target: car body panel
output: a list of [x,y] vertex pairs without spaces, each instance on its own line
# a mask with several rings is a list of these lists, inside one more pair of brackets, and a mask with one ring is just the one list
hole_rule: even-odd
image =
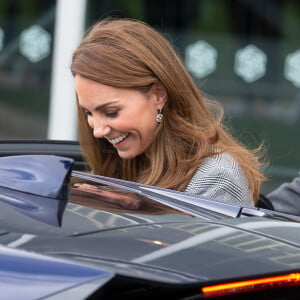
[[[122,273],[131,276],[130,264],[138,264],[144,266],[143,278],[147,278],[146,273],[155,268],[162,270],[167,273],[184,274],[184,280],[178,279],[176,283],[213,281],[223,279],[232,279],[247,276],[262,275],[299,270],[299,244],[289,244],[278,239],[273,239],[245,230],[245,225],[252,226],[263,222],[259,219],[231,227],[220,224],[175,222],[124,227],[76,237],[61,238],[53,237],[36,237],[25,243],[20,247],[27,250],[45,254],[58,256],[74,260],[83,261],[88,257],[90,262],[101,265],[101,261],[106,261],[113,269],[120,263],[126,262],[127,268]],[[164,282],[174,282],[175,278],[165,277]],[[290,229],[299,230],[299,226],[290,225]]]
[[[9,256],[10,266],[0,269],[1,274],[11,279],[11,286],[18,284],[34,285],[35,278],[38,274],[49,283],[48,289],[44,288],[43,281],[38,289],[45,292],[44,296],[59,299],[81,285],[88,288],[81,288],[88,294],[99,287],[106,286],[118,278],[176,287],[192,286],[197,288],[216,283],[291,273],[300,271],[300,225],[299,218],[262,209],[230,205],[169,190],[80,172],[69,172],[72,162],[61,157],[39,155],[38,157],[19,157],[15,160],[10,156],[11,170],[22,170],[25,158],[27,171],[34,180],[31,190],[29,179],[15,172],[8,172],[10,165],[5,158],[1,158],[3,170],[12,177],[17,176],[15,182],[0,181],[0,242],[3,255],[0,250],[0,260],[6,261]],[[53,291],[51,284],[61,276],[60,266],[66,273],[66,280]],[[28,266],[32,265],[31,283],[22,282],[22,275]],[[69,279],[68,267],[77,269],[82,278]],[[17,261],[21,256],[23,260],[24,271]],[[35,178],[43,178],[47,180],[40,180],[37,189]],[[93,275],[85,276],[85,269]],[[61,167],[67,162],[68,168]],[[40,172],[50,172],[41,176]],[[7,292],[9,296],[10,285],[8,285]],[[32,295],[32,299],[42,295]],[[64,171],[56,173],[58,169]]]
[[[67,289],[71,289],[77,286],[83,285],[95,280],[100,280],[104,284],[113,277],[113,273],[92,267],[85,266],[77,263],[65,261],[57,258],[53,258],[30,252],[13,249],[13,243],[7,247],[0,246],[0,282],[1,298],[7,300],[20,299],[27,300],[39,299],[62,292]],[[89,293],[93,292],[90,289]]]

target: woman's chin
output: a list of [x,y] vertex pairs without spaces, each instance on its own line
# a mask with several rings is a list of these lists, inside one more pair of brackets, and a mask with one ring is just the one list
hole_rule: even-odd
[[132,159],[136,157],[137,156],[139,155],[137,154],[129,153],[118,151],[118,156],[119,154],[120,158],[125,159]]

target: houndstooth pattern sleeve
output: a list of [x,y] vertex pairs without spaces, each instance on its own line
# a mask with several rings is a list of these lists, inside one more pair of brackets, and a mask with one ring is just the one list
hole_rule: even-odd
[[248,182],[242,169],[232,156],[226,153],[222,153],[206,158],[199,167],[184,191],[190,194],[197,195],[214,200],[231,204],[253,206],[254,204],[252,193],[248,186]]

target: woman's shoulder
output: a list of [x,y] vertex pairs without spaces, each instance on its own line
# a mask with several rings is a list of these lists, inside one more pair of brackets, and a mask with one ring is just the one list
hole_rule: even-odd
[[197,172],[203,173],[212,172],[218,172],[218,170],[223,170],[228,172],[232,172],[234,174],[238,174],[242,171],[241,168],[235,159],[232,155],[226,152],[222,153],[221,152],[217,152],[213,155],[205,158],[200,165],[197,170]]
[[249,205],[253,205],[252,193],[249,189],[246,177],[242,169],[233,156],[228,153],[217,153],[204,159],[200,165],[186,188],[186,192],[211,198],[225,202],[230,203]]

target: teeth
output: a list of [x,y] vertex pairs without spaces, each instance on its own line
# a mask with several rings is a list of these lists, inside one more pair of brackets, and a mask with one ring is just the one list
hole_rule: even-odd
[[127,134],[124,134],[116,138],[112,139],[108,139],[109,142],[114,145],[115,144],[116,144],[124,140],[129,134],[130,133],[125,133]]

